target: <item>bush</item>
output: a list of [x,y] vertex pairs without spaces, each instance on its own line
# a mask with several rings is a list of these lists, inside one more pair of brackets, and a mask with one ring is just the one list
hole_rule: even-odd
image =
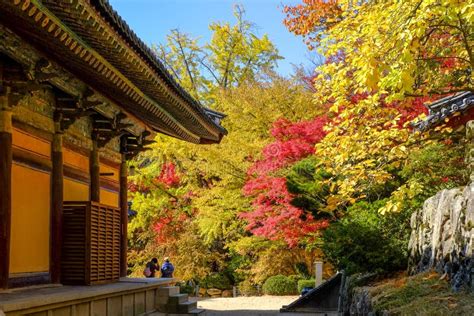
[[263,286],[263,290],[264,294],[271,295],[291,295],[296,294],[296,283],[289,278],[285,276],[281,275],[277,275],[268,278],[265,282]]
[[289,275],[288,278],[296,284],[298,283],[298,281],[305,279],[305,278],[300,275]]
[[228,277],[225,275],[221,273],[212,273],[206,277],[200,282],[200,286],[207,289],[214,288],[223,290],[231,288],[231,283]]
[[179,283],[178,285],[180,289],[180,293],[183,294],[195,295],[194,294],[195,288],[192,286],[188,284],[184,283]]
[[302,288],[309,287],[314,288],[315,286],[315,279],[306,279],[304,280],[299,280],[297,284],[297,287],[298,293],[302,293],[300,292],[304,289]]
[[322,249],[328,261],[340,270],[344,269],[348,274],[370,272],[388,272],[402,270],[407,267],[407,248],[410,231],[409,223],[410,216],[413,210],[409,207],[396,213],[382,215],[377,211],[385,204],[386,200],[380,200],[372,203],[362,202],[357,203],[350,207],[345,217],[337,222],[332,224],[322,235],[323,242]]
[[252,283],[248,280],[246,280],[238,284],[238,289],[241,295],[246,296],[256,296],[260,295],[260,294],[256,285]]

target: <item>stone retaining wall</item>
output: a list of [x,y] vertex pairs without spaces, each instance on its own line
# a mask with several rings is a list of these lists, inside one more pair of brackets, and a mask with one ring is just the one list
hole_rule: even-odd
[[409,272],[412,274],[434,269],[449,279],[453,285],[453,290],[457,291],[464,287],[474,290],[474,183],[465,187],[440,191],[434,196],[425,201],[423,208],[412,215],[411,222],[412,232],[409,244],[410,257],[409,264]]

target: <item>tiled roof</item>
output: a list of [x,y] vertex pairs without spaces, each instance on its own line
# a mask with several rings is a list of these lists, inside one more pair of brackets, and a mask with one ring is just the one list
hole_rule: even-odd
[[462,113],[473,107],[474,107],[474,92],[466,91],[449,96],[438,100],[432,103],[425,105],[428,108],[429,112],[425,119],[414,124],[414,127],[420,130],[426,130],[439,124],[443,123],[445,119],[450,117],[459,112]]

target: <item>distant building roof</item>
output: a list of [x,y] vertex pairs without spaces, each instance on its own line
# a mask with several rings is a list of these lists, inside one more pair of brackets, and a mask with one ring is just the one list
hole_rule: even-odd
[[107,0],[98,0],[92,1],[84,0],[70,1],[45,0],[39,1],[14,1],[0,0],[0,22],[30,43],[49,58],[89,85],[98,92],[109,98],[130,113],[134,115],[156,131],[195,143],[217,143],[228,132],[217,123],[214,116],[209,116],[207,111],[176,82],[151,50],[136,35],[110,5]]
[[466,91],[442,98],[436,101],[426,105],[424,105],[428,108],[429,112],[425,119],[414,124],[415,128],[422,130],[426,130],[430,128],[440,124],[444,122],[446,118],[452,117],[456,113],[462,113],[474,107],[474,92]]

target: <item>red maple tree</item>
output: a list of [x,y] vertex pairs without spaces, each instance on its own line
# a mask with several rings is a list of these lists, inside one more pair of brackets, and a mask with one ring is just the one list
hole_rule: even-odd
[[255,163],[248,171],[249,178],[244,187],[244,194],[254,197],[252,211],[241,213],[240,216],[248,221],[247,229],[257,236],[261,236],[273,240],[284,240],[291,247],[296,246],[303,238],[320,229],[328,226],[328,220],[319,221],[315,220],[312,214],[291,204],[293,196],[287,189],[285,178],[277,175],[278,171],[314,153],[314,145],[322,139],[325,135],[323,128],[328,120],[324,115],[308,121],[293,123],[285,119],[276,120],[270,134],[275,138],[274,142],[266,146],[263,150],[263,158]]

